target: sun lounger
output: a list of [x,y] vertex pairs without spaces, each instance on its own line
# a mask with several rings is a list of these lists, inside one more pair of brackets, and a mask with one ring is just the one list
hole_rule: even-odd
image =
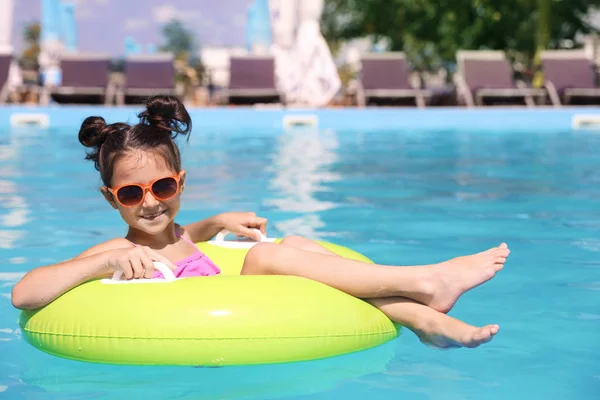
[[542,52],[541,56],[544,75],[545,85],[553,105],[558,106],[570,104],[572,100],[577,99],[596,100],[596,104],[600,99],[600,90],[596,83],[596,73],[593,68],[593,63],[588,58],[583,50],[555,50]]
[[256,103],[281,102],[281,96],[276,87],[275,80],[275,71],[274,58],[271,56],[232,56],[230,59],[230,79],[228,87],[224,91],[225,100],[229,103]]
[[12,53],[7,52],[5,53],[0,53],[0,104],[3,104],[7,102],[10,93],[9,92],[10,90],[8,78],[9,76],[9,72],[12,60]]
[[59,103],[74,103],[72,102],[98,103],[107,105],[112,104],[114,97],[114,87],[109,81],[109,77],[110,55],[96,54],[74,53],[76,54],[64,54],[61,58],[60,64],[61,74],[61,82],[59,86],[46,86],[42,88],[42,95],[41,104],[47,104],[50,97]]
[[149,55],[136,55],[127,57],[124,64],[125,74],[125,82],[117,92],[117,104],[121,105],[125,103],[126,96],[133,98],[133,103],[139,103],[145,98],[160,94],[179,95],[176,89],[174,59],[173,55],[169,54],[151,54]]
[[357,103],[361,106],[367,105],[371,100],[382,99],[414,99],[416,105],[421,108],[425,106],[433,94],[432,91],[426,89],[414,88],[410,85],[408,65],[404,53],[400,52],[390,52],[386,53],[372,53],[361,57],[361,76],[357,91]]
[[544,98],[546,94],[545,90],[527,87],[524,82],[514,80],[512,68],[503,51],[460,51],[457,54],[457,64],[458,70],[454,77],[460,102],[470,107],[477,105],[483,105],[486,98],[508,100],[523,99],[528,108],[536,105],[533,97]]

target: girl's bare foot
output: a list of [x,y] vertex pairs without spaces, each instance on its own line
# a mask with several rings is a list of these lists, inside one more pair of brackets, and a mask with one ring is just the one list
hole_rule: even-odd
[[492,340],[499,330],[499,325],[489,325],[482,327],[477,327],[469,325],[461,321],[441,313],[439,313],[439,317],[435,318],[435,321],[430,321],[427,328],[420,330],[414,329],[421,342],[431,347],[439,349],[446,349],[464,347],[473,348]]
[[376,307],[392,320],[414,332],[424,344],[434,348],[443,349],[462,347],[476,347],[491,340],[499,331],[499,325],[488,325],[480,328],[472,326],[411,299],[399,297],[388,297],[386,298],[372,298],[366,300]]
[[440,312],[447,313],[451,309],[462,294],[480,285],[494,277],[495,273],[502,269],[510,252],[506,244],[502,243],[501,245],[473,255],[458,257],[442,263],[430,266],[430,271],[432,274],[432,282],[430,294],[422,303]]

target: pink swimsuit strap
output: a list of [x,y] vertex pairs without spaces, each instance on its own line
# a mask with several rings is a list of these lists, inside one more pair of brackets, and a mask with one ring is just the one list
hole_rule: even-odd
[[184,265],[184,264],[188,263],[193,260],[197,259],[203,256],[205,256],[205,254],[201,252],[195,244],[181,235],[176,236],[189,244],[194,247],[195,251],[195,253],[183,259],[176,262],[175,263],[176,266]]
[[[195,248],[195,253],[185,258],[174,263],[176,267],[174,273],[176,277],[208,276],[217,275],[222,271],[214,264],[210,258],[200,251],[196,245],[188,239],[181,235],[176,236]],[[153,278],[163,278],[163,276],[160,272],[155,270]],[[138,245],[132,242],[133,245],[137,247]]]

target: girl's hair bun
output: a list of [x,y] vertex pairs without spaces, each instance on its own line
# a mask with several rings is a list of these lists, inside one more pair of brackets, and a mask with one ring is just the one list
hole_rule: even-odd
[[96,148],[99,149],[104,143],[110,135],[130,128],[130,125],[122,123],[107,124],[105,120],[101,117],[95,116],[90,116],[85,119],[82,124],[79,131],[79,142],[86,147]]
[[140,123],[149,125],[169,133],[174,139],[178,134],[187,135],[191,130],[192,124],[191,119],[185,107],[177,97],[168,95],[161,95],[150,98],[146,103],[146,109],[137,116],[140,118]]
[[106,121],[102,117],[94,116],[90,116],[83,121],[79,131],[79,140],[82,145],[86,147],[94,147],[99,148],[106,140],[108,132]]
[[123,123],[116,123],[108,125],[102,117],[94,116],[90,116],[84,120],[80,128],[78,137],[81,144],[84,146],[93,149],[86,155],[86,159],[94,162],[96,169],[99,169],[99,162],[100,150],[102,146],[110,136],[118,132],[129,129],[130,125]]

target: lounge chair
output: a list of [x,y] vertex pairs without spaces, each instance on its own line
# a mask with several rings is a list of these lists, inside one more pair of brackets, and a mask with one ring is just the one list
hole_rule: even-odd
[[281,102],[282,98],[276,87],[275,80],[275,69],[274,58],[271,56],[232,56],[230,59],[230,78],[228,87],[223,92],[226,103],[254,103]]
[[542,52],[541,56],[545,82],[545,86],[549,94],[552,104],[556,107],[569,104],[571,100],[576,98],[583,99],[600,99],[600,90],[596,83],[596,74],[594,70],[592,61],[588,58],[583,50],[555,50]]
[[10,67],[12,62],[12,52],[4,52],[0,54],[0,104],[3,104],[7,102],[10,93],[10,87],[8,79]]
[[103,54],[95,54],[75,53],[73,54],[64,54],[61,58],[60,64],[61,72],[61,82],[59,86],[46,86],[42,88],[42,96],[40,102],[43,104],[48,104],[50,97],[59,103],[74,103],[72,102],[98,103],[108,105],[113,104],[115,88],[110,82],[109,76],[110,56]]
[[357,92],[357,102],[359,106],[363,106],[368,105],[371,99],[413,99],[419,108],[425,107],[432,95],[431,90],[411,87],[408,66],[404,52],[389,52],[387,53],[370,53],[361,57],[361,78],[358,85]]
[[173,55],[169,54],[151,54],[149,55],[136,55],[127,57],[124,64],[125,74],[125,82],[120,88],[117,93],[117,104],[121,105],[125,104],[126,96],[133,97],[133,103],[140,103],[144,98],[159,94],[180,95],[176,89],[174,59]]
[[477,105],[483,105],[486,98],[509,100],[523,99],[528,107],[535,107],[534,97],[545,99],[546,94],[545,90],[527,87],[525,83],[520,81],[514,81],[512,68],[506,57],[505,53],[501,51],[463,51],[457,52],[457,66],[458,70],[454,77],[457,88],[458,101],[470,107]]

